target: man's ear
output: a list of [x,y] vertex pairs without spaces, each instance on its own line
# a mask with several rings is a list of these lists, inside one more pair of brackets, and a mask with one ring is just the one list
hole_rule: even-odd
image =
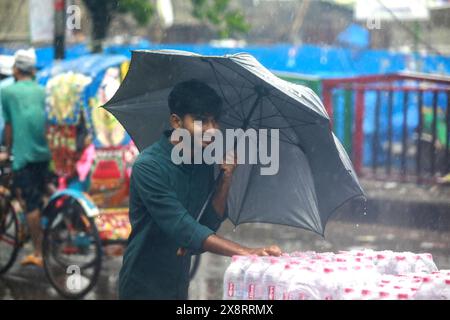
[[170,124],[173,129],[177,129],[182,128],[183,124],[183,122],[181,118],[177,115],[173,113],[172,113],[169,120]]

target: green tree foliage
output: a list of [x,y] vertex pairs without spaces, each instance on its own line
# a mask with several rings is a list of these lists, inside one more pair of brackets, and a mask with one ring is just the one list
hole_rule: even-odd
[[83,0],[91,15],[92,27],[93,49],[94,52],[98,52],[102,50],[102,46],[101,41],[106,38],[111,19],[116,13],[131,13],[134,18],[139,24],[143,25],[147,24],[154,13],[154,6],[147,0]]
[[234,9],[230,9],[230,0],[191,0],[192,6],[192,15],[199,20],[205,23],[209,23],[213,25],[221,38],[226,38],[241,34],[246,33],[250,30],[250,26],[246,21],[244,15],[238,10]]
[[148,0],[118,0],[118,13],[131,13],[132,15],[140,25],[146,25],[149,21],[151,17],[155,12],[154,7]]
[[[93,45],[93,51],[98,52],[102,50],[101,41],[106,38],[111,19],[116,14],[131,13],[135,20],[141,25],[146,25],[155,13],[155,6],[152,1],[146,0],[83,0],[90,13],[93,27],[92,31]],[[217,31],[219,37],[225,38],[248,32],[250,28],[243,15],[240,11],[234,9],[230,9],[230,0],[191,0],[192,6],[192,15],[201,22],[212,25]]]

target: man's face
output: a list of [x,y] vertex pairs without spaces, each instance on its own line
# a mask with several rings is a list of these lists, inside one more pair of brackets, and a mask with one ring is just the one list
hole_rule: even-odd
[[172,120],[172,126],[174,129],[181,128],[188,130],[192,138],[193,143],[202,145],[202,148],[204,148],[213,141],[197,141],[194,132],[201,132],[202,136],[208,130],[219,130],[219,125],[216,118],[211,115],[202,115],[186,114],[182,119],[176,115],[174,116],[178,118],[176,122]]

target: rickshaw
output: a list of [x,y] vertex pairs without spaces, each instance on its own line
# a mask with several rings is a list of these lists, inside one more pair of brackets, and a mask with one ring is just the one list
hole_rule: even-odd
[[92,55],[59,64],[41,72],[39,80],[47,88],[48,140],[52,155],[53,170],[58,177],[58,191],[52,195],[43,213],[44,218],[43,225],[44,229],[43,246],[44,269],[51,284],[62,296],[70,298],[80,298],[90,291],[96,284],[100,272],[104,247],[113,244],[125,244],[131,229],[129,224],[127,202],[130,170],[137,151],[128,135],[116,120],[100,106],[110,99],[117,89],[127,70],[128,62],[126,57],[118,55]]
[[[56,174],[58,190],[50,196],[42,214],[43,242],[43,258],[45,272],[51,284],[60,295],[67,298],[78,299],[83,297],[95,286],[101,271],[102,259],[106,247],[113,245],[125,246],[131,229],[128,217],[128,205],[129,181],[132,164],[138,152],[131,139],[116,119],[100,106],[113,96],[128,70],[129,61],[125,56],[96,54],[57,64],[40,72],[37,80],[46,87],[47,94],[48,136],[49,146],[52,153],[52,171]],[[5,196],[0,198],[0,206],[4,201],[5,213],[0,221],[0,241],[3,235],[11,234],[14,239],[8,242],[13,243],[9,259],[0,259],[0,273],[7,271],[13,263],[19,249],[25,241],[19,210],[10,193],[5,191]],[[190,278],[194,276],[200,261],[200,256],[194,256]],[[8,190],[9,172],[7,166],[3,166],[5,174],[0,176],[4,179],[4,190]],[[115,254],[121,255],[123,250],[117,250]]]
[[[46,103],[48,122],[47,136],[52,156],[52,170],[57,176],[57,191],[50,196],[42,212],[44,270],[50,282],[59,294],[68,298],[81,298],[94,287],[100,273],[104,246],[116,243],[124,245],[131,229],[128,219],[127,199],[128,195],[128,181],[131,165],[137,151],[127,134],[113,117],[99,107],[109,99],[118,87],[127,69],[128,61],[126,57],[117,55],[91,55],[74,60],[62,62],[40,72],[37,78],[40,83],[46,87],[47,97]],[[19,250],[27,239],[25,232],[25,224],[20,217],[21,207],[10,191],[10,169],[6,160],[1,163],[1,173],[2,183],[1,192],[0,239],[10,245],[11,250],[3,250],[0,262],[0,272],[4,273],[12,266]]]

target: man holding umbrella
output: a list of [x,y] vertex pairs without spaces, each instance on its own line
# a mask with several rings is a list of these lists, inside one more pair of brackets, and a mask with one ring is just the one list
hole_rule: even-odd
[[[170,139],[172,131],[176,129],[185,129],[193,136],[199,121],[201,121],[201,132],[211,129],[218,129],[218,120],[221,114],[222,100],[211,87],[198,80],[188,80],[177,84],[170,93],[168,100],[170,112],[170,124],[173,130],[165,131],[159,140],[141,152],[133,167],[130,189],[130,218],[132,229],[119,278],[119,299],[187,299],[188,295],[190,262],[192,253],[200,253],[206,251],[226,256],[239,255],[281,255],[280,247],[274,245],[264,248],[248,248],[214,234],[227,217],[227,208],[226,201],[234,170],[237,165],[226,162],[221,165],[222,173],[218,182],[214,183],[214,169],[212,165],[200,164],[176,164],[171,160],[172,148],[181,141],[174,141]],[[215,191],[200,220],[196,219],[205,199],[213,187]],[[194,140],[193,144],[200,143],[204,149],[208,143]]]
[[[190,254],[207,251],[229,256],[239,254],[280,255],[280,249],[275,246],[264,249],[250,249],[216,236],[214,232],[226,216],[234,225],[256,222],[291,226],[306,229],[324,237],[327,221],[342,205],[352,200],[364,200],[364,194],[347,153],[331,129],[330,118],[318,96],[308,88],[281,80],[264,67],[252,56],[246,53],[221,56],[210,56],[175,50],[133,50],[130,68],[126,77],[112,99],[103,107],[116,117],[128,132],[141,153],[134,166],[131,181],[130,216],[133,229],[120,276],[119,293],[120,298],[159,298],[174,299],[187,297]],[[183,133],[183,162],[172,161],[171,152],[179,150],[177,141],[169,141],[170,131],[161,137],[168,116],[173,129],[182,129],[191,133],[200,131],[217,138],[208,129],[218,128],[218,122],[222,130],[258,131],[260,135],[253,142],[262,161],[255,163],[241,163],[240,143],[246,140],[244,133],[234,140],[240,166],[222,165],[221,172],[214,182],[212,166],[187,164],[189,149],[185,147]],[[263,174],[262,169],[267,169],[264,156],[269,146],[278,151],[275,174]],[[205,155],[220,142],[220,138],[209,145],[202,143]],[[199,142],[195,142],[193,149],[196,155],[200,154]],[[197,128],[196,120],[202,120],[201,128]]]

